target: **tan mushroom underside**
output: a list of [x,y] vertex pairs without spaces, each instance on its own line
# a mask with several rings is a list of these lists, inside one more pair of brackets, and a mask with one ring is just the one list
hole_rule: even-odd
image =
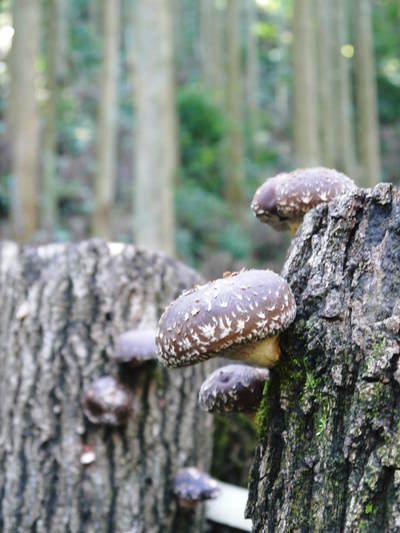
[[266,338],[256,342],[233,346],[224,351],[220,355],[228,358],[237,360],[262,367],[271,368],[278,362],[281,353],[278,340],[280,336],[276,335],[275,336]]
[[296,235],[297,231],[301,224],[301,222],[293,222],[288,224],[289,226],[290,232],[292,237],[294,237]]

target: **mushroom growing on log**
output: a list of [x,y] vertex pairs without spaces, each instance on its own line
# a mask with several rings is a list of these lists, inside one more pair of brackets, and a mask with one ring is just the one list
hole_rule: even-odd
[[261,435],[252,470],[247,514],[253,521],[254,531],[259,533],[298,531],[323,532],[398,532],[400,527],[400,250],[400,190],[392,185],[381,184],[372,190],[359,190],[316,208],[305,217],[302,230],[293,244],[283,272],[294,293],[298,307],[297,318],[280,340],[285,354],[278,368],[271,370],[267,394],[259,411]]
[[159,358],[167,366],[178,367],[196,364],[219,355],[266,367],[272,367],[280,358],[279,333],[289,326],[296,314],[296,305],[289,285],[279,275],[267,270],[248,270],[235,273],[185,292],[167,307],[160,320],[156,338],[156,345]]
[[207,474],[195,467],[189,467],[187,468],[183,468],[178,471],[174,479],[174,495],[178,498],[179,504],[183,509],[194,510],[198,504],[204,501],[217,498],[219,491],[217,482]]
[[111,246],[96,240],[76,244],[33,246],[21,246],[8,242],[0,243],[0,297],[2,304],[0,327],[1,360],[0,389],[0,461],[1,465],[0,530],[5,533],[115,532],[135,531],[142,533],[161,531],[165,533],[197,533],[203,530],[204,516],[200,513],[192,513],[177,527],[181,515],[169,486],[173,473],[186,465],[195,463],[206,472],[209,468],[212,448],[212,420],[199,410],[197,392],[205,378],[215,367],[212,362],[174,372],[159,366],[137,375],[131,391],[136,414],[123,429],[101,428],[88,422],[82,410],[83,393],[97,376],[114,373],[116,366],[111,358],[118,333],[143,322],[155,323],[168,303],[201,279],[194,271],[164,255],[127,245]]
[[122,426],[126,424],[132,412],[132,397],[128,388],[121,384],[111,376],[104,376],[91,383],[84,393],[83,405],[83,409],[86,416],[93,424],[115,427]]
[[268,369],[239,364],[230,364],[219,368],[214,371],[201,386],[199,394],[199,403],[201,408],[205,411],[213,413],[245,413],[252,421],[261,401],[266,380],[268,379],[269,373]]
[[133,368],[139,367],[151,361],[156,359],[155,339],[156,331],[153,329],[139,329],[135,330],[129,330],[118,337],[115,350],[111,357],[119,364],[125,364]]
[[290,229],[292,235],[295,234],[302,221],[305,214],[317,205],[324,202],[328,202],[337,196],[345,194],[355,189],[356,185],[349,177],[335,170],[322,167],[299,169],[292,172],[279,174],[275,177],[267,179],[257,190],[250,206],[259,220],[270,225],[277,230],[283,230]]

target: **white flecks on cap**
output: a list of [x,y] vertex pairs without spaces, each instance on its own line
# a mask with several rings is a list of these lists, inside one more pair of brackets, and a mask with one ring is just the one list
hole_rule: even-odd
[[[221,351],[236,345],[260,340],[275,335],[285,328],[295,319],[296,307],[292,293],[286,281],[275,273],[265,270],[248,270],[209,283],[187,292],[170,304],[160,319],[156,342],[158,357],[168,366],[176,367],[190,365],[213,357]],[[218,295],[211,310],[207,296],[214,292]],[[237,298],[238,290],[242,291],[244,299],[239,306]]]

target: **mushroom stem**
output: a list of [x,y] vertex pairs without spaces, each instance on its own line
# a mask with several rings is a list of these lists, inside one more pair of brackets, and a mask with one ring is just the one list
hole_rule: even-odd
[[289,227],[291,236],[294,237],[296,234],[298,229],[301,224],[300,222],[291,222],[293,223],[289,223]]
[[192,511],[196,509],[198,502],[194,501],[186,500],[183,498],[179,498],[179,505],[181,509],[186,509],[184,510]]
[[248,420],[252,422],[254,425],[256,422],[256,412],[246,412],[244,414]]
[[246,363],[248,363],[263,367],[270,368],[274,366],[279,360],[281,352],[279,345],[279,335],[274,335],[276,336],[266,338],[252,343],[239,345],[230,348],[224,353],[222,355],[232,359],[236,359]]

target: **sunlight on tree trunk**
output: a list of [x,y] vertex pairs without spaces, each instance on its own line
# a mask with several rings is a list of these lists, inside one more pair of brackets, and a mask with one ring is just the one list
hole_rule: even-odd
[[36,73],[35,65],[39,47],[39,2],[35,0],[13,0],[13,19],[15,31],[13,43],[11,63],[12,89],[11,101],[12,111],[12,133],[13,153],[12,172],[14,180],[13,185],[12,212],[14,234],[16,239],[21,242],[26,242],[32,239],[37,228],[38,216],[38,165],[39,143],[39,125],[35,83]]
[[95,180],[95,189],[96,203],[93,222],[93,234],[107,240],[111,239],[112,221],[111,215],[113,203],[114,187],[116,167],[116,148],[118,128],[118,74],[120,31],[119,16],[120,18],[119,0],[103,0],[103,30],[104,34],[103,45],[103,61],[99,107],[98,170]]
[[342,47],[349,43],[349,30],[348,32],[349,21],[348,6],[346,0],[334,0],[333,10],[334,14],[334,46],[333,50],[334,58],[335,80],[334,90],[337,96],[336,105],[336,125],[335,129],[336,157],[336,161],[335,165],[338,169],[343,171],[354,179],[358,176],[355,146],[354,120],[351,75],[351,58],[346,58],[342,53]]
[[227,7],[226,25],[227,29],[227,104],[228,122],[227,147],[226,182],[226,197],[232,206],[242,206],[244,199],[244,174],[242,116],[241,64],[240,59],[240,37],[239,14],[239,4],[238,0],[229,0]]
[[358,135],[360,146],[360,155],[364,185],[371,188],[380,181],[381,173],[379,138],[379,128],[377,110],[376,80],[374,58],[371,5],[370,0],[356,0],[355,5],[356,10],[355,19],[356,50],[355,54],[356,62],[356,82]]
[[297,0],[294,4],[293,24],[294,42],[293,48],[294,58],[294,144],[296,163],[301,166],[309,166],[316,165],[320,162],[319,149],[318,122],[318,101],[316,81],[316,56],[313,19],[313,0]]
[[136,108],[134,214],[135,243],[166,252],[173,256],[175,250],[174,187],[177,174],[177,137],[175,95],[174,62],[171,10],[169,0],[145,0],[137,3],[136,26],[137,52],[135,58],[134,103]]

